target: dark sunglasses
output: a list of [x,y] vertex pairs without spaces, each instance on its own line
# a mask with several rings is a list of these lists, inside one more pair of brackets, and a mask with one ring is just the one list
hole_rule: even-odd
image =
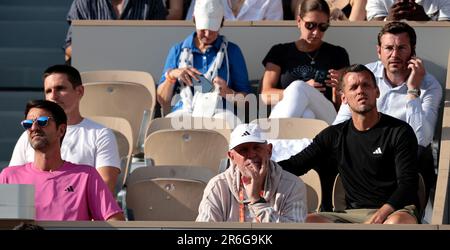
[[329,28],[330,24],[328,23],[323,23],[309,22],[305,22],[305,28],[311,31],[312,30],[314,30],[317,26],[318,28],[321,32],[324,32]]
[[27,130],[31,128],[35,121],[36,123],[37,121],[38,126],[43,127],[47,126],[48,124],[49,119],[52,119],[52,117],[42,116],[35,119],[31,119],[23,120],[21,123],[22,127]]

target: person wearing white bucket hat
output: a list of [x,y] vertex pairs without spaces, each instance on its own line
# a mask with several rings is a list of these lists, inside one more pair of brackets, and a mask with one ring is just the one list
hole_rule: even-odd
[[304,222],[307,214],[306,189],[304,183],[297,177],[285,171],[275,162],[271,161],[272,147],[263,137],[260,127],[256,124],[239,124],[231,133],[228,156],[231,161],[231,165],[227,170],[211,179],[205,189],[203,197],[199,207],[199,214],[196,221],[201,222],[218,222],[222,221],[245,222]]
[[[226,37],[218,34],[223,21],[224,11],[220,0],[204,0],[196,2],[194,13],[194,21],[197,29],[183,41],[173,46],[169,51],[161,78],[157,87],[158,101],[165,110],[174,102],[171,116],[186,115],[209,117],[216,117],[228,119],[235,119],[231,108],[236,100],[251,92],[245,60],[240,49],[236,44],[227,41]],[[206,93],[212,102],[208,104],[198,102]],[[201,89],[197,87],[200,80],[207,83],[207,89],[204,84],[200,84]],[[172,101],[174,95],[179,93],[178,100]],[[230,101],[229,106],[224,100]]]

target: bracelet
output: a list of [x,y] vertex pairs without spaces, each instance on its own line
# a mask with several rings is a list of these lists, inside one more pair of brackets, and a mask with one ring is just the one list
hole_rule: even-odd
[[174,69],[168,69],[165,74],[166,79],[167,79],[172,82],[176,82],[177,80],[177,79],[170,76],[170,72]]

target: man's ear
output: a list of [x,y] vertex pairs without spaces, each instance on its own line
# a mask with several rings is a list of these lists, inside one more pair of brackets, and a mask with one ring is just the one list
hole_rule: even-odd
[[233,162],[234,158],[234,155],[232,151],[231,150],[227,152],[227,154],[231,161],[232,160]]
[[301,28],[301,18],[298,14],[296,17],[296,22],[299,29]]
[[341,103],[345,104],[349,104],[348,103],[344,94],[342,90],[341,95]]
[[67,124],[60,124],[58,128],[58,130],[59,138],[63,137],[65,135],[67,127]]
[[76,87],[75,90],[80,98],[81,99],[84,95],[84,86],[82,85],[80,85]]

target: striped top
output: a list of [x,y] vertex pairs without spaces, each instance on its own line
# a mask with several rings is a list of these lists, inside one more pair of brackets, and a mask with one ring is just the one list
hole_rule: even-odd
[[[70,25],[72,20],[165,20],[168,12],[164,6],[162,0],[125,0],[123,10],[121,16],[118,17],[115,12],[112,5],[111,0],[74,0],[67,15],[67,20]],[[71,44],[71,28],[70,26],[66,37],[65,48]]]

